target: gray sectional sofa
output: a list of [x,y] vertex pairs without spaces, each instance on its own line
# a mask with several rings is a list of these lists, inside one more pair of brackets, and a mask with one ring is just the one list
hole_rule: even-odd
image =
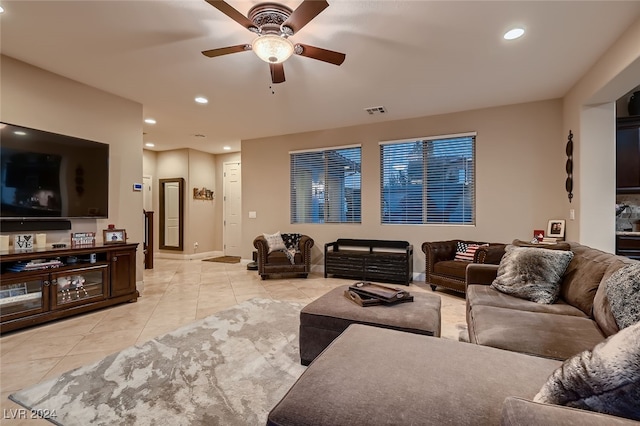
[[[495,293],[487,285],[496,274],[497,267],[486,265],[469,266],[468,317],[471,344],[362,325],[352,325],[333,342],[310,366],[269,414],[267,424],[274,426],[298,425],[549,425],[636,425],[640,422],[621,417],[554,404],[534,402],[534,398],[558,371],[565,371],[563,360],[606,339],[610,335],[620,337],[600,344],[593,350],[594,355],[610,342],[631,335],[632,342],[640,343],[640,324],[618,334],[602,284],[618,269],[628,264],[630,260],[577,244],[570,244],[574,255],[562,279],[561,297],[557,303],[543,308],[514,297]],[[630,394],[636,396],[640,385],[640,373],[636,366]],[[633,362],[639,364],[636,348]],[[632,411],[639,408],[632,404]]]
[[566,246],[575,254],[562,278],[559,298],[554,304],[542,304],[504,294],[490,286],[498,271],[498,265],[470,265],[467,269],[467,320],[470,342],[478,344],[559,360],[564,360],[584,350],[592,348],[607,337],[619,331],[609,305],[606,293],[606,280],[620,268],[633,262],[629,258],[618,256],[575,243],[570,243]]

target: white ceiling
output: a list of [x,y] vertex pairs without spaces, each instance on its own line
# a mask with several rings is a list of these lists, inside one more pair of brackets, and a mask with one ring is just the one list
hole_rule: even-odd
[[[157,119],[157,125],[144,125],[144,141],[154,141],[157,150],[187,147],[220,154],[224,144],[238,152],[242,139],[308,131],[562,97],[634,20],[640,18],[640,1],[369,1],[329,0],[330,6],[292,37],[292,41],[347,53],[344,64],[337,66],[295,55],[284,63],[286,82],[271,87],[269,68],[250,51],[214,58],[203,57],[200,51],[251,42],[255,35],[202,0],[70,1],[0,1],[6,12],[0,17],[1,53],[142,104],[145,116]],[[523,38],[509,42],[502,39],[503,32],[516,25],[528,30]],[[227,1],[244,15],[259,1]],[[385,105],[387,114],[369,116],[363,108]],[[209,97],[209,105],[198,105],[192,100],[198,95]],[[282,0],[294,10],[302,0]]]

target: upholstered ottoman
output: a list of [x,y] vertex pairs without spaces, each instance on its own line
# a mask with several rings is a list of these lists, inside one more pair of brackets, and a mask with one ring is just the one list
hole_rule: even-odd
[[299,341],[301,361],[302,365],[308,365],[336,338],[350,325],[355,323],[438,337],[441,331],[440,313],[441,301],[439,296],[426,293],[411,292],[415,301],[390,305],[385,305],[361,307],[344,296],[344,291],[350,286],[346,285],[334,289],[304,307],[300,314],[300,328]]

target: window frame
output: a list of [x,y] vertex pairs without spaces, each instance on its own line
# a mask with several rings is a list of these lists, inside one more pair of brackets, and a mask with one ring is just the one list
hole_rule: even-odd
[[[290,224],[362,224],[362,144],[357,144],[341,146],[291,151],[289,152],[290,178]],[[326,176],[336,176],[336,170],[347,170],[351,168],[357,176],[350,186],[345,180],[349,177],[345,175],[337,179],[343,179],[342,183],[337,187],[339,191],[338,197],[343,198],[343,202],[337,204],[332,201],[335,194]],[[302,168],[307,160],[295,156],[300,155],[322,154],[323,164],[313,164],[307,163],[312,166],[305,170]],[[347,150],[358,150],[357,160],[349,159],[339,152]],[[330,159],[333,153],[334,160],[338,156],[344,160],[340,163],[334,162]],[[309,181],[305,188],[299,189],[300,182],[305,180]],[[296,160],[301,161],[300,166],[296,167]],[[354,178],[352,174],[350,181]],[[319,176],[314,177],[318,172]]]
[[[430,136],[398,140],[379,141],[380,201],[380,225],[426,225],[449,226],[475,226],[477,222],[477,200],[476,196],[477,180],[477,165],[476,161],[477,141],[477,132],[460,133]],[[471,149],[470,155],[459,155],[456,162],[452,161],[453,167],[449,167],[445,164],[433,169],[437,177],[444,177],[458,165],[459,180],[453,184],[462,185],[461,189],[454,189],[448,192],[462,201],[462,213],[457,213],[461,220],[451,221],[452,211],[444,209],[430,217],[428,205],[434,203],[429,201],[428,193],[429,179],[428,175],[429,161],[433,161],[435,157],[428,155],[427,151],[435,146],[434,142],[460,139],[471,138],[471,145],[467,148],[463,146],[463,141],[458,142],[456,146],[452,147],[453,151]],[[400,202],[390,200],[390,195],[398,193],[388,188],[392,179],[399,181],[398,186],[404,188],[404,197]],[[388,146],[406,145],[400,152],[405,158],[394,158],[392,153],[388,152]],[[410,167],[410,155],[419,155],[419,168],[422,173],[416,174],[416,167]],[[439,183],[442,189],[447,186],[446,180],[442,179]],[[418,153],[411,145],[417,143],[421,144]],[[391,167],[398,171],[398,177],[393,177]],[[415,187],[411,188],[412,181],[419,181]],[[442,220],[445,214],[449,215],[449,220]],[[401,216],[394,216],[394,208]],[[405,202],[404,207],[398,205]],[[470,185],[471,189],[464,189]],[[415,211],[416,206],[420,211]],[[464,168],[460,168],[461,162]],[[413,196],[413,204],[410,204]]]

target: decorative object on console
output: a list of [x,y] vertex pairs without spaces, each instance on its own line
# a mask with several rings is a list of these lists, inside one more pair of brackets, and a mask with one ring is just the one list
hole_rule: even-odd
[[539,392],[534,398],[534,402],[562,405],[609,414],[640,421],[640,322],[616,333],[590,350],[586,350],[568,359],[552,374]]
[[103,244],[111,244],[126,243],[126,231],[123,229],[108,229],[103,231]]
[[44,233],[40,233],[36,234],[36,245],[41,248],[42,248],[46,247],[47,243],[46,242],[46,234]]
[[509,244],[505,250],[505,254],[500,262],[496,278],[490,286],[503,293],[542,304],[553,304],[559,296],[561,278],[574,255],[572,251],[556,250],[549,250],[541,248],[518,247]]
[[570,129],[566,146],[566,153],[567,157],[566,166],[566,170],[567,176],[565,184],[565,188],[568,194],[568,198],[570,203],[571,203],[573,196],[573,142],[573,135]]
[[95,232],[80,232],[76,233],[71,233],[71,245],[73,248],[78,247],[86,247],[95,246]]
[[14,237],[14,250],[26,250],[33,249],[34,243],[34,234],[16,234]]
[[0,251],[8,251],[9,247],[9,235],[0,235]]
[[612,313],[619,328],[623,329],[640,321],[640,262],[636,262],[619,269],[608,278],[606,284],[606,294],[610,304]]

